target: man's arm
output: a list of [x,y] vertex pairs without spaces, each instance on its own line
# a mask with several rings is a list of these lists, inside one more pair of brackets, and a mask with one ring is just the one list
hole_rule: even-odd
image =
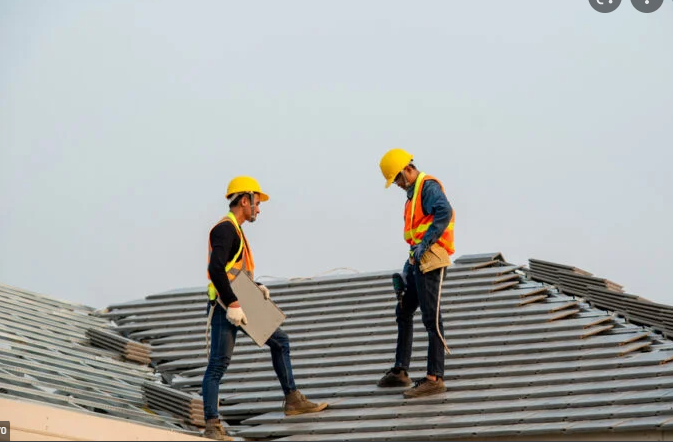
[[222,222],[214,227],[210,233],[210,242],[212,250],[208,271],[212,281],[219,294],[221,300],[227,307],[238,300],[232,289],[225,268],[227,261],[232,258],[240,246],[240,239],[237,234],[235,228],[231,222]]
[[438,182],[431,180],[427,180],[424,184],[421,197],[422,199],[422,207],[425,214],[432,214],[434,218],[432,223],[429,227],[424,236],[422,242],[425,250],[436,242],[448,226],[452,216],[452,208],[446,196]]

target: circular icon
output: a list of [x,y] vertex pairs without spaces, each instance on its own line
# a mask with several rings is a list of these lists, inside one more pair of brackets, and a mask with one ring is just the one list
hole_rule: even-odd
[[[590,5],[597,11],[603,13],[608,13],[612,12],[618,8],[622,0],[589,0]],[[633,0],[631,1],[637,1]],[[646,0],[641,0],[644,1]],[[648,0],[651,1],[653,0]]]
[[655,11],[659,9],[663,3],[664,0],[631,0],[634,7],[639,11],[643,13],[650,13]]

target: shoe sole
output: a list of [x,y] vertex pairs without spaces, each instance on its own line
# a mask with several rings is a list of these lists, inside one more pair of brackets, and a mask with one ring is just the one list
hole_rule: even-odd
[[444,393],[447,391],[445,387],[443,389],[435,391],[425,392],[421,394],[416,394],[408,392],[404,392],[403,395],[405,398],[410,399],[414,398],[430,396],[439,394]]
[[378,387],[385,388],[403,387],[407,387],[411,385],[411,381],[407,382],[409,383],[388,384],[385,385],[377,384]]
[[304,410],[296,410],[286,411],[283,413],[287,416],[291,416],[303,414],[312,413],[318,412],[324,410],[329,405],[326,403],[322,403],[324,404],[320,404],[316,407],[310,409]]

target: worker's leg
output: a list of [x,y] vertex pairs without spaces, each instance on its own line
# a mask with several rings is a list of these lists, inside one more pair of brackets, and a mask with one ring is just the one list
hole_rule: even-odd
[[396,352],[395,359],[395,367],[408,371],[412,352],[413,338],[413,316],[418,307],[419,303],[415,279],[415,274],[418,268],[414,266],[409,268],[407,272],[406,291],[401,302],[397,304],[396,311],[396,319],[398,326],[398,331]]
[[422,274],[416,265],[414,267],[416,278],[416,286],[423,322],[428,334],[429,343],[428,347],[427,374],[444,378],[444,347],[442,339],[444,335],[444,330],[441,312],[441,307],[438,303],[439,295],[440,278],[445,269],[441,268]]
[[237,328],[226,319],[226,312],[222,307],[216,304],[214,313],[213,314],[211,326],[211,345],[209,361],[202,382],[202,387],[204,406],[204,415],[206,420],[214,418],[219,418],[218,408],[219,404],[218,397],[220,381],[226,370],[231,360],[236,339]]
[[282,329],[278,328],[265,343],[271,348],[272,361],[274,369],[285,395],[284,411],[285,415],[297,415],[307,413],[312,413],[321,411],[327,407],[327,403],[315,403],[310,401],[302,394],[296,388],[291,366],[289,337]]
[[286,395],[296,390],[290,359],[290,350],[289,337],[282,329],[278,328],[270,337],[265,344],[271,349],[272,363],[275,371],[284,393]]

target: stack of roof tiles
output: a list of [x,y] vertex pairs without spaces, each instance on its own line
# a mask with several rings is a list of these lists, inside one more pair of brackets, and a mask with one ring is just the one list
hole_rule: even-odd
[[[452,354],[446,356],[446,393],[425,398],[403,399],[402,388],[381,389],[375,383],[393,363],[397,329],[394,313],[396,302],[388,272],[327,277],[267,284],[274,299],[288,316],[283,328],[290,335],[294,371],[298,387],[311,399],[329,401],[330,407],[322,413],[287,417],[281,413],[283,394],[273,372],[268,348],[258,348],[248,337],[240,333],[231,364],[220,387],[220,414],[231,423],[240,423],[238,437],[297,440],[375,440],[452,439],[476,437],[555,435],[594,432],[673,428],[673,368],[666,363],[673,360],[673,344],[650,330],[625,322],[553,287],[526,277],[521,266],[508,264],[499,253],[462,256],[447,271],[443,286],[442,307],[446,336]],[[173,388],[198,393],[206,364],[205,336],[205,289],[197,288],[152,295],[137,303],[110,306],[104,316],[115,321],[115,330],[152,346],[151,362]],[[419,316],[414,328],[415,336],[410,374],[417,379],[425,374],[427,336]]]
[[593,306],[614,312],[631,322],[648,326],[668,337],[673,337],[673,307],[667,305],[655,303],[632,294],[625,294],[622,286],[606,279],[596,277],[589,272],[575,267],[530,258],[530,274],[533,279],[556,285],[564,293],[584,298]]
[[92,308],[55,299],[4,285],[0,285],[0,394],[24,401],[47,403],[59,407],[73,408],[82,412],[127,419],[141,423],[190,434],[197,434],[197,428],[168,413],[157,413],[146,409],[142,388],[143,383],[160,380],[152,368],[134,363],[119,361],[119,351],[93,347],[88,336],[108,336],[109,321],[95,316]]
[[150,408],[158,410],[165,410],[183,418],[195,426],[205,427],[203,402],[201,397],[174,389],[157,383],[145,382],[142,387],[144,396],[147,404]]
[[92,345],[98,347],[118,352],[124,359],[141,363],[147,365],[151,363],[150,354],[150,348],[149,346],[124,337],[114,332],[95,328],[91,328],[86,331],[87,338],[88,337]]

